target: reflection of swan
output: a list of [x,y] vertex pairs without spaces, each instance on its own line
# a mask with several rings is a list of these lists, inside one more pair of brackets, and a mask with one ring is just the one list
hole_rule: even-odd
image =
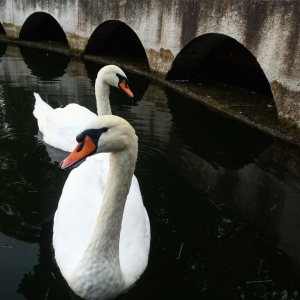
[[[74,139],[77,133],[81,131],[82,127],[89,121],[96,117],[96,115],[86,108],[77,104],[69,104],[63,108],[54,109],[42,100],[38,93],[34,93],[36,101],[33,113],[36,118],[37,117],[39,130],[43,133],[43,140],[48,144],[56,148],[69,152],[71,152],[75,146]],[[99,116],[104,115],[111,114],[109,99],[110,86],[119,87],[131,97],[134,97],[128,86],[128,80],[124,72],[118,67],[114,65],[109,65],[104,67],[99,72],[95,84],[95,90],[97,106],[97,112]]]
[[79,296],[89,299],[111,299],[128,289],[140,276],[146,267],[148,258],[150,239],[150,226],[148,216],[143,203],[137,179],[133,176],[137,155],[137,138],[133,129],[128,122],[118,116],[101,116],[90,122],[83,132],[77,136],[78,144],[75,149],[61,164],[62,169],[67,168],[83,158],[94,152],[109,152],[110,162],[109,173],[106,186],[103,178],[107,171],[108,165],[97,159],[88,159],[70,173],[69,177],[65,184],[54,219],[53,240],[56,261],[62,273],[69,285]]

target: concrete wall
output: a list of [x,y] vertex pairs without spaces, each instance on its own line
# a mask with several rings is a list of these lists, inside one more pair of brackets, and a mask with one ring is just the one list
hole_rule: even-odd
[[108,20],[120,20],[129,26],[137,35],[145,49],[151,71],[166,75],[171,68],[172,64],[179,52],[195,38],[208,33],[217,33],[226,35],[236,40],[244,46],[254,55],[269,81],[279,116],[293,120],[300,128],[300,38],[299,33],[300,1],[226,0],[203,0],[199,1],[185,0],[167,0],[163,1],[149,0],[142,1],[138,0],[113,0],[109,1],[101,0],[55,0],[51,1],[35,0],[0,0],[0,20],[8,36],[17,38],[21,28],[27,18],[34,12],[41,11],[51,14],[62,27],[67,37],[70,47],[75,51],[83,52],[91,35],[99,25]]

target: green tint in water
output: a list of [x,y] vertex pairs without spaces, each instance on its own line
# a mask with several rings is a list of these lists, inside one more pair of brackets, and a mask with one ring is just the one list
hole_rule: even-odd
[[[139,136],[139,152],[136,173],[151,222],[152,238],[148,268],[134,287],[119,299],[297,299],[299,291],[300,239],[298,234],[300,206],[300,152],[298,148],[279,141],[246,126],[216,114],[198,104],[154,82],[150,82],[127,71],[131,88],[135,95],[134,101],[116,89],[111,90],[112,112],[130,121]],[[52,220],[64,182],[69,172],[58,172],[57,164],[66,154],[44,144],[39,135],[36,121],[32,114],[34,103],[33,92],[38,92],[53,108],[76,102],[96,111],[94,91],[94,81],[100,66],[58,54],[4,44],[0,44],[1,65],[0,82],[0,196],[0,256],[0,299],[70,299],[70,293],[54,262],[51,243],[52,235]]]

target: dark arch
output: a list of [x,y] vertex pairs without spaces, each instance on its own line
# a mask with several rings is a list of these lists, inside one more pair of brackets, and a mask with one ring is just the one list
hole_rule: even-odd
[[128,57],[137,58],[141,60],[146,61],[148,66],[148,61],[145,50],[140,40],[137,35],[129,26],[122,22],[117,20],[109,20],[104,22],[95,29],[90,38],[87,45],[85,50],[85,54],[90,54],[107,56],[120,57]]
[[53,41],[65,43],[68,43],[66,36],[62,28],[56,20],[50,14],[43,12],[36,12],[29,16],[24,23],[22,27],[20,32],[19,39],[25,40],[38,41]]
[[0,36],[2,34],[6,34],[5,30],[2,24],[0,22]]
[[167,79],[172,80],[188,80],[192,82],[200,82],[209,79],[213,79],[230,84],[241,86],[266,96],[273,97],[269,83],[262,69],[256,59],[248,49],[234,39],[226,35],[210,33],[196,38],[183,48],[181,52],[177,56],[174,61],[171,69],[167,75]]

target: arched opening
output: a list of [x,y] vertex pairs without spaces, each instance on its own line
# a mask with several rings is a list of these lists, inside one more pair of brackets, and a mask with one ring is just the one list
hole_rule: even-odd
[[29,16],[24,23],[22,27],[20,32],[19,39],[25,40],[38,41],[52,41],[64,43],[68,44],[66,36],[62,28],[56,20],[50,14],[42,12],[36,12]]
[[234,39],[222,34],[206,34],[196,38],[183,48],[174,61],[171,69],[167,75],[167,79],[172,80],[186,80],[197,83],[209,80],[217,80],[228,84],[240,86],[268,97],[272,97],[270,85],[262,69],[256,59],[248,49]]
[[87,45],[85,50],[85,54],[99,55],[117,57],[130,57],[147,63],[148,67],[148,61],[145,50],[140,40],[136,34],[129,26],[124,23],[120,21],[114,20],[109,20],[104,22],[95,29],[90,38]]
[[0,35],[6,34],[5,30],[2,24],[0,22]]

